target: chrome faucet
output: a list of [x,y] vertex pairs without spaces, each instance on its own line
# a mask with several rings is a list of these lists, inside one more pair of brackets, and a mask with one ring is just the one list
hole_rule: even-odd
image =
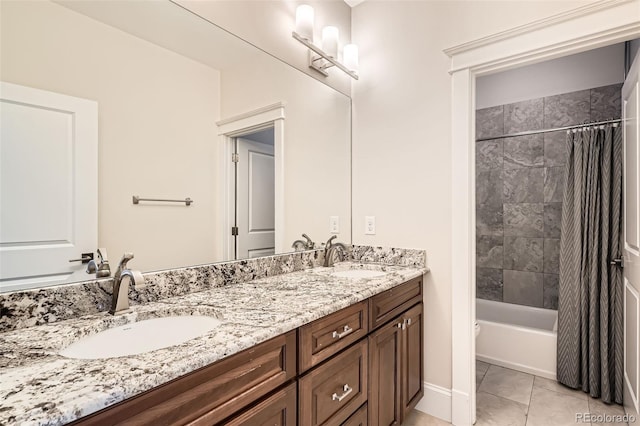
[[90,274],[96,273],[96,278],[100,278],[109,277],[111,274],[110,266],[108,261],[106,248],[98,248],[97,252],[99,263],[92,259],[88,262],[86,272]]
[[338,257],[339,261],[343,261],[345,256],[350,253],[350,248],[346,245],[342,243],[338,242],[334,243],[332,242],[338,237],[334,234],[327,242],[325,246],[325,251],[324,255],[325,257],[323,267],[329,267],[334,266],[336,254]]
[[293,248],[297,251],[298,251],[298,247],[302,247],[303,250],[311,250],[315,248],[315,244],[308,235],[303,233],[302,237],[306,239],[306,241],[300,240],[295,240],[292,245],[292,249]]
[[129,284],[131,281],[135,285],[144,283],[144,279],[140,271],[127,269],[126,270],[127,262],[135,256],[129,252],[124,254],[118,265],[114,278],[112,303],[111,310],[108,312],[113,315],[129,309],[129,295],[128,297]]

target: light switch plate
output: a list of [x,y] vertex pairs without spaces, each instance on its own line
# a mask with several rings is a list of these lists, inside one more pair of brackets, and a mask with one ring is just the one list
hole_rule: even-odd
[[376,235],[375,216],[365,216],[365,235]]
[[329,232],[332,234],[338,234],[339,232],[339,216],[330,216],[330,227]]

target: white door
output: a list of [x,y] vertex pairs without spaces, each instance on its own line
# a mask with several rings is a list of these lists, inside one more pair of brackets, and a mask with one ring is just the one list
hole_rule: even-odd
[[640,153],[639,145],[640,93],[639,83],[640,69],[640,55],[637,55],[622,89],[622,97],[624,144],[624,228],[623,236],[624,242],[624,307],[625,387],[624,404],[628,413],[638,413],[638,394],[640,387],[640,282]]
[[0,292],[50,285],[76,278],[86,279],[85,266],[78,262],[70,263],[69,259],[80,258],[82,253],[93,253],[97,246],[97,178],[98,108],[96,102],[3,82],[0,85]]
[[236,222],[237,226],[236,249],[236,259],[256,257],[270,255],[275,253],[275,239],[274,168],[274,146],[237,137],[237,152],[238,156],[237,169],[237,179]]

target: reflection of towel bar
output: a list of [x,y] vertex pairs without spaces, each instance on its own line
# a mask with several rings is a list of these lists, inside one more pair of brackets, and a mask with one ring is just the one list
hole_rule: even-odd
[[164,199],[163,199],[141,198],[138,196],[133,195],[133,204],[139,204],[140,201],[164,202],[171,202],[184,203],[187,205],[185,206],[190,206],[193,201],[193,200],[189,198],[185,198],[184,200]]

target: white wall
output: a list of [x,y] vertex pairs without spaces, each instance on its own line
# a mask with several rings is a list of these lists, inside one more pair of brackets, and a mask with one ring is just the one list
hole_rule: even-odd
[[336,69],[329,69],[329,77],[325,77],[308,67],[308,49],[292,37],[292,32],[295,28],[295,10],[298,5],[307,4],[314,7],[316,44],[320,44],[322,27],[329,25],[336,26],[339,30],[340,48],[351,42],[358,43],[357,39],[351,40],[351,9],[343,0],[313,0],[309,1],[287,0],[274,1],[202,0],[176,0],[177,3],[221,27],[240,37],[309,75],[349,96],[351,88],[351,77]]
[[485,76],[478,78],[476,82],[476,108],[479,109],[560,94],[620,83],[624,82],[624,43],[613,45],[527,66]]
[[350,177],[351,169],[350,142],[351,100],[346,96],[282,63],[271,58],[256,57],[252,66],[221,73],[221,119],[229,118],[277,102],[285,102],[284,139],[285,148],[284,183],[285,202],[284,209],[284,236],[285,250],[289,249],[294,240],[300,239],[302,233],[306,233],[318,244],[326,241],[329,237],[329,216],[338,216],[340,225],[338,241],[351,242],[351,194]]
[[[451,187],[451,86],[448,57],[443,53],[443,49],[580,6],[586,2],[519,1],[515,2],[483,1],[367,1],[352,9],[352,32],[360,47],[360,80],[354,83],[353,142],[353,211],[354,243],[426,249],[431,270],[425,282],[425,377],[427,382],[446,388],[451,388],[451,270],[456,260],[451,253],[451,193],[457,189]],[[364,235],[364,215],[376,215],[377,236]]]
[[[217,136],[215,121],[219,116],[219,74],[216,70],[49,2],[18,2],[2,1],[1,6],[1,74],[4,81],[97,101],[99,112],[99,243],[107,249],[113,263],[127,250],[137,254],[131,266],[144,271],[214,261],[215,187],[215,146],[212,142]],[[173,205],[155,206],[145,205],[133,206],[131,198],[133,194],[145,197],[178,198],[190,197],[196,201],[189,207]]]

